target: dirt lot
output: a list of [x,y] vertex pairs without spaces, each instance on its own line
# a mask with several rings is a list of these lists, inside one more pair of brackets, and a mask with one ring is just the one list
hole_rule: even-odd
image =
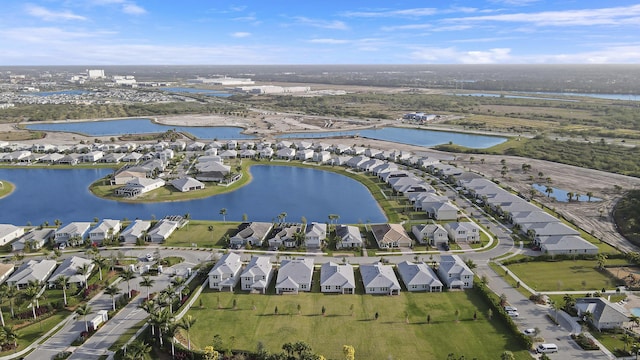
[[[594,197],[604,199],[598,202],[575,202],[567,203],[556,201],[542,194],[536,195],[537,200],[561,212],[568,218],[574,219],[582,228],[607,242],[624,250],[639,251],[618,234],[610,216],[611,209],[623,193],[614,189],[616,185],[623,189],[640,188],[640,179],[631,177],[538,160],[505,156],[475,155],[475,161],[471,162],[468,155],[464,155],[453,161],[459,166],[467,168],[499,181],[528,196],[531,182],[545,183],[547,177],[551,178],[553,187],[584,195],[588,192],[592,192]],[[274,140],[276,135],[288,132],[293,132],[361,129],[373,126],[397,125],[397,121],[375,121],[340,119],[293,114],[269,112],[254,110],[252,115],[246,118],[212,115],[194,115],[166,116],[155,118],[158,122],[170,125],[203,126],[238,126],[246,128],[245,132],[265,139]],[[317,140],[327,143],[345,143],[350,145],[369,146],[385,150],[394,149],[425,153],[435,157],[448,160],[457,154],[438,152],[427,148],[354,137]],[[92,141],[96,138],[66,133],[49,133],[44,139],[23,141],[29,143],[39,142],[55,144],[76,144],[81,140]],[[0,132],[9,131],[18,131],[13,124],[0,124]],[[501,159],[506,159],[508,174],[503,178],[501,174]],[[524,174],[521,167],[523,163],[531,164],[531,170]],[[538,178],[539,171],[544,174],[543,180]],[[329,121],[333,124],[328,128],[324,127]],[[108,141],[110,137],[102,137],[102,141]],[[484,157],[484,162],[479,161]],[[530,176],[534,177],[532,182]]]

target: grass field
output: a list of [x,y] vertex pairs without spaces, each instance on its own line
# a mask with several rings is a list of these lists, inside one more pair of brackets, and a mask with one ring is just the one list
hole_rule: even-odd
[[[497,359],[504,350],[514,351],[517,359],[528,359],[528,353],[520,348],[515,338],[509,334],[507,328],[496,319],[488,320],[485,315],[488,307],[473,291],[437,293],[402,293],[398,296],[342,295],[326,295],[318,293],[303,293],[296,295],[266,295],[222,293],[206,290],[201,296],[202,308],[196,305],[189,311],[197,320],[190,333],[193,346],[200,348],[211,344],[214,335],[219,334],[227,344],[233,335],[235,339],[234,348],[254,351],[258,342],[262,342],[269,351],[277,353],[285,342],[304,341],[327,358],[342,358],[342,346],[346,344],[355,346],[357,359],[411,358],[444,359],[451,353],[471,359]],[[321,308],[326,306],[326,315],[322,317]],[[455,310],[459,310],[459,321],[456,322]],[[426,323],[427,314],[431,316],[431,324]],[[237,305],[236,310],[231,307],[235,298]],[[376,312],[380,314],[378,320],[373,320]],[[478,313],[478,320],[473,320],[474,312]],[[404,318],[408,312],[409,324]],[[273,314],[277,306],[279,315]]]
[[174,232],[166,241],[163,245],[169,247],[192,247],[192,244],[196,244],[197,247],[208,248],[221,248],[225,246],[223,239],[225,235],[233,236],[237,231],[240,222],[218,222],[206,221],[190,220],[189,224]]
[[15,185],[7,181],[0,180],[0,182],[2,185],[0,187],[0,199],[12,193],[15,188]]
[[[615,281],[604,272],[601,272],[596,269],[597,262],[594,260],[566,260],[562,261],[537,262],[530,262],[513,264],[507,265],[508,269],[521,279],[525,283],[537,291],[561,291],[600,290],[603,288],[610,289],[615,285]],[[607,264],[613,264],[618,262],[607,261]]]

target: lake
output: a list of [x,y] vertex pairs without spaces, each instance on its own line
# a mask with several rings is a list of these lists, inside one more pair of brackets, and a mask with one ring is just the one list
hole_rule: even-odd
[[348,177],[327,171],[286,166],[255,165],[251,167],[252,182],[233,192],[201,199],[178,202],[133,204],[101,199],[90,193],[88,187],[94,181],[111,173],[111,169],[0,169],[0,179],[14,183],[17,187],[12,194],[0,200],[0,222],[18,225],[52,223],[58,218],[64,223],[75,221],[92,221],[94,217],[120,219],[142,219],[161,218],[168,215],[189,213],[193,219],[206,220],[222,220],[219,211],[223,208],[227,209],[226,220],[241,221],[245,212],[251,221],[276,221],[279,214],[286,211],[288,221],[300,221],[303,216],[309,221],[327,222],[329,214],[339,214],[341,223],[387,222],[385,215],[364,185]]
[[453,132],[394,127],[384,127],[386,128],[345,131],[326,132],[312,133],[292,133],[279,136],[279,138],[317,138],[337,136],[352,136],[356,135],[372,139],[388,141],[411,145],[430,147],[451,142],[455,144],[471,148],[488,148],[506,141],[504,137],[470,134]]
[[[551,187],[553,191],[549,197],[555,198],[558,202],[569,202],[568,195],[568,191],[559,188]],[[575,195],[576,193],[574,191],[573,201],[586,202],[590,201],[593,202],[598,202],[603,200],[594,196],[590,198],[584,194],[577,194],[580,196],[576,198]],[[547,196],[546,190],[548,186],[539,184],[532,184],[532,187],[541,193]]]
[[253,139],[253,136],[242,134],[243,128],[224,126],[219,127],[211,126],[206,127],[186,126],[172,126],[155,123],[149,119],[143,118],[101,121],[75,122],[64,122],[33,124],[28,124],[24,127],[31,130],[71,132],[83,134],[90,136],[115,136],[131,134],[161,133],[170,130],[175,130],[189,133],[200,139]]

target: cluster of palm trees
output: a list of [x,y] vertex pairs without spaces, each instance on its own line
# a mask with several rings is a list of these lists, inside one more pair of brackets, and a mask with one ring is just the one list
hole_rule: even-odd
[[140,285],[148,288],[147,295],[147,299],[139,306],[150,315],[149,319],[149,323],[151,327],[152,336],[158,336],[158,340],[161,347],[164,345],[164,337],[171,338],[171,343],[172,355],[175,355],[175,348],[174,337],[180,328],[184,329],[187,333],[188,349],[191,350],[190,334],[190,330],[197,320],[190,315],[186,315],[178,321],[175,319],[173,306],[176,300],[180,300],[187,290],[185,285],[186,281],[183,277],[175,277],[169,286],[162,291],[153,299],[150,298],[149,290],[153,285],[154,280],[144,276]]

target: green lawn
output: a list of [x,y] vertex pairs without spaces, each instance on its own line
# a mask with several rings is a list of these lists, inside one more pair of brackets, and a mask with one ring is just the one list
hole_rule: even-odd
[[[20,351],[33,342],[63,320],[70,315],[70,311],[62,310],[43,320],[20,328],[15,331],[18,333],[18,347],[17,351]],[[0,352],[0,356],[7,356],[14,352],[14,350],[10,350],[12,351]]]
[[[197,247],[210,248],[221,248],[226,245],[222,240],[225,235],[233,236],[237,233],[237,229],[240,224],[239,222],[224,222],[203,221],[191,220],[188,225],[174,232],[165,242],[163,246],[172,247],[190,247],[194,244],[197,244]],[[212,230],[208,229],[212,226]]]
[[0,179],[0,183],[2,184],[0,187],[0,199],[12,193],[15,188],[15,185],[5,180]]
[[[416,358],[417,354],[426,359],[445,359],[449,353],[480,359],[497,359],[504,350],[513,351],[518,359],[529,359],[528,352],[522,350],[514,336],[509,335],[505,326],[496,319],[490,321],[485,318],[488,307],[473,291],[444,293],[423,293],[415,294],[404,292],[397,296],[341,295],[326,295],[318,293],[279,296],[270,295],[221,293],[206,290],[201,296],[203,308],[196,305],[189,311],[197,320],[190,333],[193,346],[200,348],[211,344],[214,335],[219,334],[225,343],[235,336],[235,348],[240,349],[254,350],[258,342],[262,342],[269,351],[277,352],[285,342],[306,341],[314,349],[328,358],[341,358],[342,345],[348,344],[355,346],[357,358],[366,359],[396,358],[401,359]],[[460,312],[459,322],[455,321],[455,310]],[[326,316],[321,315],[322,306],[326,306]],[[431,324],[426,323],[426,316],[431,314]],[[234,298],[237,303],[237,310],[232,310]],[[409,324],[405,320],[405,310],[409,315]],[[379,312],[379,320],[374,320],[375,312]],[[478,316],[478,321],[473,320],[474,311]],[[274,308],[278,306],[278,315],[274,315]],[[217,309],[219,297],[221,309]],[[299,304],[301,309],[299,316],[297,309]]]
[[616,284],[606,273],[596,270],[597,261],[593,260],[563,260],[565,261],[531,262],[511,264],[506,267],[517,276],[525,283],[537,291],[563,291],[600,290],[604,288],[610,289]]

